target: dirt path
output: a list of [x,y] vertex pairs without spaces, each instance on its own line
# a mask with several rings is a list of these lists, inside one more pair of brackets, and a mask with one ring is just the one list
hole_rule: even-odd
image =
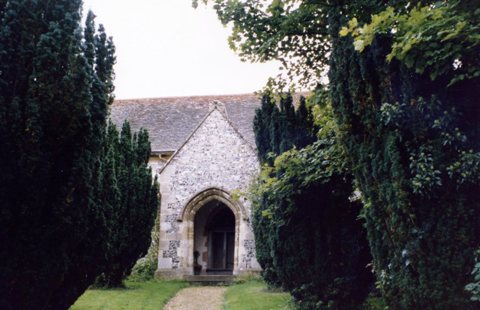
[[200,286],[198,287],[191,287],[180,290],[166,305],[164,308],[166,310],[218,310],[222,309],[223,299],[224,294],[226,290],[226,287],[214,286]]

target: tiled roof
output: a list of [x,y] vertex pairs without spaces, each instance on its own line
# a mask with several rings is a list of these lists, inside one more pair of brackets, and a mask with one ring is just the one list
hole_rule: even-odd
[[160,98],[147,99],[116,100],[111,107],[111,119],[119,128],[125,119],[129,121],[133,131],[143,128],[148,129],[153,152],[173,151],[178,149],[209,112],[209,105],[216,101],[224,104],[227,116],[233,125],[251,145],[255,147],[253,128],[253,120],[256,108],[260,106],[260,99],[254,93],[244,95],[206,96]]

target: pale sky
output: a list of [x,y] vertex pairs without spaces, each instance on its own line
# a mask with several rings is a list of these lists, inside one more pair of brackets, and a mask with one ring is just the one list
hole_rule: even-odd
[[249,93],[262,89],[269,76],[276,76],[280,65],[276,63],[258,64],[242,63],[237,55],[229,49],[227,41],[229,30],[222,26],[212,8],[201,5],[196,9],[191,8],[191,0],[84,0],[84,16],[88,9],[92,9],[97,17],[96,24],[103,23],[108,34],[113,36],[116,47],[117,63],[115,67],[116,76],[115,83],[116,88],[115,93],[117,99],[202,95],[212,95]]

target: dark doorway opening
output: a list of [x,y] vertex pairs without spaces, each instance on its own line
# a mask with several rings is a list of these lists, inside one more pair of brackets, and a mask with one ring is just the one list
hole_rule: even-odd
[[234,267],[235,243],[235,217],[233,212],[224,204],[218,201],[212,201],[200,209],[195,218],[195,251],[199,253],[199,258],[197,264],[203,265],[202,273],[211,274],[232,274]]

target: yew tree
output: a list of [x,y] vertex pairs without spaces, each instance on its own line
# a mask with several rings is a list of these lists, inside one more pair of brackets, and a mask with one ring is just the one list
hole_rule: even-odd
[[[0,309],[67,309],[105,269],[112,239],[118,232],[115,197],[106,197],[107,188],[116,186],[115,176],[111,175],[110,165],[115,164],[110,154],[104,154],[108,106],[113,100],[113,65],[115,61],[113,41],[106,36],[102,26],[96,31],[93,21],[93,14],[88,15],[85,30],[81,26],[82,0],[56,0],[50,1],[10,0],[0,2],[0,244]],[[145,153],[148,146],[142,133],[142,147],[133,149],[143,161],[142,165],[136,164],[144,195],[141,205],[147,205],[151,216],[156,190],[147,167]],[[153,218],[137,223],[150,232]]]
[[292,77],[301,75],[308,84],[320,83],[323,70],[328,70],[329,80],[328,85],[340,143],[345,147],[348,160],[363,202],[361,217],[365,219],[368,238],[373,258],[373,265],[379,285],[391,309],[474,309],[464,286],[472,280],[470,272],[474,265],[474,252],[480,245],[480,204],[477,196],[480,191],[480,147],[479,126],[480,112],[478,101],[480,94],[480,39],[478,35],[480,20],[479,1],[392,1],[361,0],[357,1],[261,0],[234,1],[214,0],[213,4],[221,22],[232,25],[231,46],[243,59],[254,61],[281,60]]
[[[331,108],[326,104],[321,111],[315,106],[317,124],[310,123],[307,133],[320,129],[317,141],[284,151],[279,156],[271,152],[261,169],[261,173],[252,189],[253,207],[252,222],[255,235],[257,259],[262,268],[262,276],[270,286],[282,287],[291,293],[300,309],[360,309],[373,284],[373,276],[369,265],[371,257],[362,220],[357,219],[361,205],[358,198],[353,197],[354,187],[348,165],[345,160],[344,150],[336,141]],[[268,130],[268,122],[262,122],[261,118],[271,118],[266,112],[272,109],[263,105],[255,117],[257,144],[262,133]],[[296,112],[303,119],[303,108],[307,109],[307,115],[311,114],[302,102]],[[290,140],[283,140],[280,144],[291,144],[300,135],[290,135]]]

